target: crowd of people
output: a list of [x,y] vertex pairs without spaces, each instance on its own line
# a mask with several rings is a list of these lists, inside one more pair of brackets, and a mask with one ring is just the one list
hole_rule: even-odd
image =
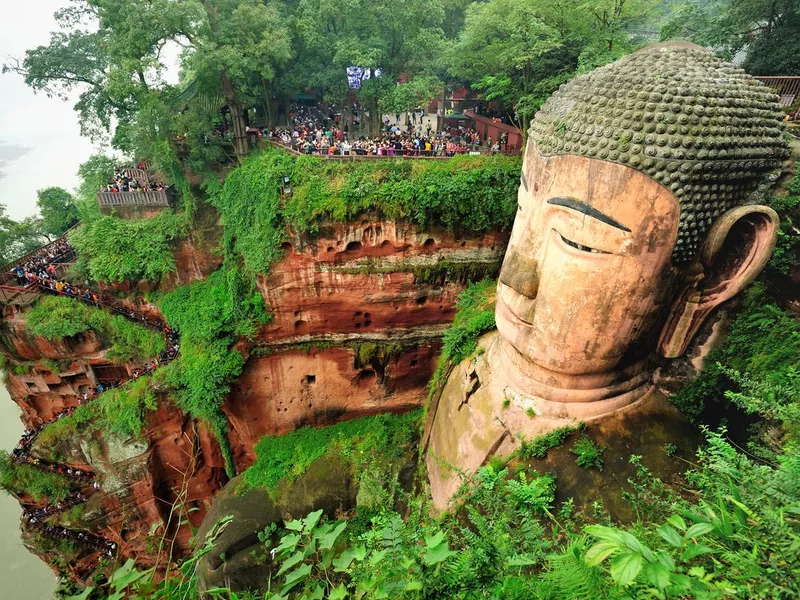
[[[160,366],[175,359],[179,352],[179,337],[176,331],[162,320],[154,319],[127,307],[116,300],[107,298],[101,293],[77,286],[56,276],[56,263],[74,251],[69,242],[62,238],[43,248],[12,268],[11,272],[22,286],[37,285],[45,292],[70,297],[88,304],[113,311],[144,326],[163,332],[167,346],[158,357],[132,370],[130,377],[119,381],[100,383],[93,387],[83,387],[78,399],[78,405],[89,402],[107,390],[151,373]],[[52,418],[36,427],[26,429],[11,455],[15,462],[27,464],[43,471],[62,475],[71,479],[80,485],[93,485],[90,492],[80,490],[72,493],[66,499],[41,508],[34,509],[24,512],[26,521],[51,537],[73,540],[111,558],[116,550],[116,544],[99,536],[47,523],[46,519],[71,507],[86,501],[91,493],[100,488],[92,472],[43,460],[30,454],[34,442],[45,427],[71,414],[77,407],[67,407],[55,414]]]
[[128,175],[125,169],[117,168],[114,172],[113,179],[110,183],[100,188],[99,192],[110,192],[114,193],[121,192],[139,192],[162,191],[168,187],[161,183],[153,183],[148,180],[140,181],[135,178]]
[[327,156],[345,156],[352,155],[367,156],[410,157],[416,156],[445,157],[485,150],[497,153],[500,149],[499,141],[494,144],[487,138],[485,147],[477,130],[461,127],[435,131],[429,118],[425,123],[422,111],[411,111],[408,126],[404,129],[400,122],[401,115],[397,114],[393,123],[388,115],[383,120],[383,131],[377,136],[355,138],[347,132],[347,125],[341,126],[336,114],[326,117],[319,107],[293,107],[289,114],[289,127],[258,132],[261,137],[268,137],[297,152]]
[[87,546],[102,554],[104,557],[112,558],[116,552],[117,544],[102,537],[86,532],[67,528],[58,525],[54,525],[44,522],[31,523],[37,527],[44,533],[52,538],[64,540],[71,540],[76,542],[83,546]]
[[63,512],[88,500],[95,488],[90,491],[86,492],[80,490],[73,492],[62,500],[44,507],[24,511],[24,517],[27,522],[34,525],[41,523],[48,518],[55,515]]

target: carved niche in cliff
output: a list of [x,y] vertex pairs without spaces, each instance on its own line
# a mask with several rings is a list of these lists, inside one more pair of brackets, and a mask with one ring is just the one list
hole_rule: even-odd
[[760,272],[774,248],[778,218],[769,207],[744,204],[771,170],[777,169],[785,152],[777,97],[757,81],[702,48],[685,42],[652,46],[569,82],[550,98],[533,120],[522,169],[518,211],[497,287],[496,308],[497,331],[481,339],[482,352],[457,366],[429,411],[427,464],[435,505],[444,507],[461,482],[456,469],[471,473],[495,454],[510,454],[519,437],[529,438],[577,421],[592,421],[634,407],[653,393],[651,356],[679,357],[714,307],[734,296]]

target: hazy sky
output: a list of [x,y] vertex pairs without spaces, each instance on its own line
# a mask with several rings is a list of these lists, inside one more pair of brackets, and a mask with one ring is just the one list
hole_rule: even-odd
[[[0,75],[0,202],[6,206],[8,215],[16,219],[36,213],[36,190],[55,185],[72,190],[77,184],[76,168],[92,154],[93,148],[89,140],[81,137],[76,113],[72,109],[73,102],[66,102],[40,94],[35,94],[24,83],[22,77],[12,74]],[[0,22],[0,62],[5,62],[8,56],[23,57],[26,49],[47,44],[50,34],[56,27],[52,14],[56,10],[69,4],[69,0],[27,0],[23,2],[4,2],[3,18]]]

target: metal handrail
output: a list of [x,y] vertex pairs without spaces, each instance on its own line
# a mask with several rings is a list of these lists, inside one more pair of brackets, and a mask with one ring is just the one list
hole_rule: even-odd
[[76,229],[80,225],[80,221],[67,230],[54,240],[28,253],[21,257],[8,262],[0,267],[0,273],[4,273],[9,271],[14,267],[27,261],[31,258],[39,254],[51,246],[55,245],[60,241],[66,239],[69,233]]

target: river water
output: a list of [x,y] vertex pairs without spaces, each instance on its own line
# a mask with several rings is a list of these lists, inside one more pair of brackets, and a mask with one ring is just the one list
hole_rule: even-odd
[[[22,544],[19,531],[21,510],[16,500],[0,490],[0,598],[11,600],[50,600],[57,585],[54,574],[41,560],[30,553]],[[0,383],[0,447],[9,452],[18,441],[23,428],[18,407],[10,398],[7,389]]]

